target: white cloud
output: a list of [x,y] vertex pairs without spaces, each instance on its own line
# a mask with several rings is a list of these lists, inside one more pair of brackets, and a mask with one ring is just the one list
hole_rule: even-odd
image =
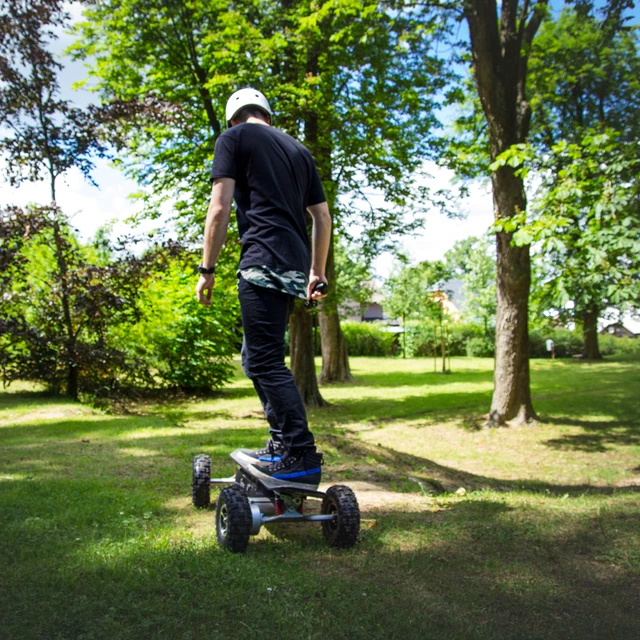
[[[465,215],[462,219],[449,218],[435,209],[427,214],[423,230],[414,237],[407,237],[402,243],[404,250],[414,262],[439,260],[443,258],[446,252],[458,241],[471,236],[479,236],[485,233],[494,220],[493,203],[490,185],[478,184],[471,185],[468,198],[454,203]],[[431,165],[428,170],[432,178],[425,183],[433,189],[452,186],[453,172]],[[383,254],[377,258],[374,264],[374,272],[381,277],[386,277],[392,269],[393,257],[389,254]]]
[[[79,231],[82,238],[87,239],[94,235],[98,228],[113,220],[118,222],[115,228],[116,234],[130,231],[124,220],[135,213],[139,206],[127,197],[137,189],[136,184],[127,178],[119,171],[109,166],[108,162],[98,160],[94,173],[94,179],[101,186],[97,188],[86,181],[79,170],[73,169],[57,181],[57,203],[71,219],[73,224]],[[18,188],[14,188],[3,182],[0,205],[12,205],[23,206],[30,204],[47,205],[51,202],[49,184],[44,182],[25,183]]]

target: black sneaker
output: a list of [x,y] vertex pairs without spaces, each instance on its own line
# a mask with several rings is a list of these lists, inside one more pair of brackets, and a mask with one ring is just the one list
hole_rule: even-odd
[[267,488],[276,488],[284,486],[294,486],[306,490],[316,490],[321,480],[321,466],[323,462],[322,455],[312,450],[305,450],[297,452],[287,452],[280,461],[264,466],[257,464],[252,465],[252,472]]
[[241,449],[238,453],[239,457],[243,458],[247,463],[258,463],[269,464],[279,462],[285,454],[286,451],[282,443],[269,439],[266,444],[265,448],[255,451],[245,449]]

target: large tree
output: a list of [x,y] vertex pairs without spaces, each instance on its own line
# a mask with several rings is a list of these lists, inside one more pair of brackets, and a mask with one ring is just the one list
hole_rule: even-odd
[[59,287],[55,299],[60,308],[61,328],[65,337],[63,344],[67,366],[66,392],[74,398],[78,395],[78,366],[77,334],[73,320],[73,303],[72,278],[69,265],[70,253],[59,211],[55,205],[57,180],[71,168],[78,168],[88,180],[93,167],[92,156],[105,154],[105,146],[100,140],[96,118],[92,110],[83,110],[60,98],[57,76],[61,66],[47,47],[56,36],[56,29],[62,26],[68,17],[63,10],[63,3],[55,0],[24,0],[20,2],[1,0],[0,5],[0,124],[2,131],[0,150],[6,161],[3,169],[11,185],[18,185],[26,181],[46,179],[50,187],[51,206],[46,216],[50,220]]
[[[577,2],[575,8],[565,8],[557,20],[546,22],[534,44],[531,56],[531,88],[535,97],[531,142],[539,168],[546,177],[539,201],[543,206],[540,219],[551,226],[553,233],[545,238],[538,265],[543,277],[540,293],[547,302],[560,309],[569,301],[573,303],[572,316],[583,329],[585,358],[599,359],[597,320],[605,309],[627,304],[631,289],[621,291],[633,278],[634,261],[625,262],[619,255],[626,236],[638,226],[637,200],[627,196],[635,178],[633,161],[640,138],[640,61],[637,32],[627,27],[627,10],[634,2],[611,0],[596,10],[593,2]],[[613,228],[621,232],[616,239],[605,232]],[[572,195],[566,187],[570,182],[577,189]],[[625,217],[632,222],[626,226],[620,226]],[[609,206],[615,200],[616,208]]]
[[528,244],[534,240],[539,249],[536,262],[537,286],[534,299],[544,311],[554,310],[557,318],[565,322],[573,320],[583,328],[585,359],[601,359],[597,338],[598,318],[603,308],[621,311],[637,308],[640,304],[640,209],[638,172],[640,161],[637,145],[623,144],[616,131],[586,134],[580,141],[570,143],[563,139],[550,148],[541,161],[532,147],[526,147],[506,156],[523,163],[522,174],[530,170],[523,160],[526,156],[535,169],[539,186],[532,203],[531,214],[526,221],[521,215],[508,222],[517,244]]
[[[312,150],[325,185],[337,232],[358,221],[372,237],[380,237],[380,229],[403,232],[415,224],[399,224],[404,203],[416,192],[414,173],[425,156],[434,122],[432,104],[445,79],[430,49],[433,24],[420,19],[402,2],[389,7],[364,0],[344,0],[321,3],[287,0],[259,3],[212,4],[208,2],[181,3],[170,0],[99,0],[88,7],[75,54],[97,60],[92,69],[104,100],[120,106],[123,113],[135,115],[124,128],[127,145],[127,171],[148,189],[144,195],[166,196],[180,190],[178,213],[186,228],[201,224],[207,190],[206,166],[210,161],[216,136],[223,127],[224,103],[231,90],[250,83],[261,88],[272,100],[277,113],[276,125],[303,140]],[[349,377],[345,346],[340,331],[335,300],[331,296],[323,305],[321,317],[325,380],[341,380]],[[139,126],[149,95],[177,106],[168,119],[147,119],[145,126]],[[307,326],[305,322],[294,323],[292,339],[298,349],[312,349],[311,334],[294,328]],[[371,210],[366,203],[366,189],[374,189],[386,196],[391,205]],[[329,279],[338,280],[331,251],[328,266]],[[314,383],[310,371],[297,377]]]
[[[548,0],[503,0],[498,8],[497,0],[465,0],[463,13],[468,25],[474,80],[486,125],[491,160],[495,160],[514,145],[526,142],[530,127],[531,107],[527,94],[528,63],[531,45],[546,13]],[[488,424],[498,425],[508,421],[525,424],[535,418],[530,389],[528,322],[528,304],[531,274],[529,245],[514,245],[512,232],[505,230],[502,224],[526,210],[526,196],[523,180],[512,166],[505,163],[493,169],[491,176],[496,223],[497,283],[496,344],[494,390]]]

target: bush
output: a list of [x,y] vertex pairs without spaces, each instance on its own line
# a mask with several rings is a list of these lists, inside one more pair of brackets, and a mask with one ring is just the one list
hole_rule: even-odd
[[405,333],[404,338],[400,333],[399,337],[400,345],[402,350],[402,341],[405,341],[406,357],[424,357],[433,355],[435,327],[434,323],[422,323],[414,321],[408,321],[405,326]]
[[489,337],[470,337],[466,344],[466,355],[470,357],[493,357],[495,353],[495,345],[494,340]]
[[572,331],[565,329],[554,329],[552,330],[534,330],[529,333],[530,347],[530,357],[535,358],[548,358],[550,355],[546,348],[546,340],[551,338],[554,342],[556,358],[565,358],[582,353],[583,349],[583,340],[581,332]]
[[620,338],[610,335],[599,335],[599,344],[601,355],[640,355],[640,339],[624,337]]
[[166,327],[167,331],[158,335],[155,344],[155,353],[158,358],[158,375],[166,385],[186,390],[204,390],[220,388],[234,376],[230,360],[231,352],[229,346],[233,341],[232,329],[222,323],[220,318],[213,314],[206,313],[207,309],[194,299],[184,301],[178,310],[175,319]]
[[[434,353],[434,345],[438,356],[441,355],[440,328],[433,322],[420,322],[412,321],[406,323],[406,356],[411,357],[432,357]],[[493,345],[493,335],[484,336],[484,329],[476,325],[464,324],[451,324],[445,327],[445,335],[447,343],[447,353],[453,356],[461,356],[468,355],[467,345],[470,340],[475,339]],[[491,351],[486,355],[493,355],[492,346]],[[433,345],[435,340],[437,344]]]
[[159,274],[150,278],[143,293],[144,317],[134,325],[119,332],[118,341],[128,353],[146,363],[154,378],[152,382],[153,386],[176,388],[186,391],[200,391],[220,388],[233,377],[232,355],[237,349],[240,332],[238,303],[235,291],[235,276],[223,272],[216,282],[211,306],[204,306],[198,303],[193,292],[194,277],[191,265],[186,266],[175,260],[164,274]]
[[397,349],[397,335],[384,330],[383,326],[374,323],[354,322],[342,322],[341,326],[347,345],[349,355],[354,356],[392,356]]

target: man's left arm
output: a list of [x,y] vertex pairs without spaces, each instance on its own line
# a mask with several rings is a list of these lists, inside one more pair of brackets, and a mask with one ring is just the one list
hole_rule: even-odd
[[[209,207],[205,225],[202,267],[209,269],[215,267],[221,249],[226,239],[235,184],[235,179],[223,177],[214,179]],[[215,279],[213,272],[212,274],[201,274],[196,289],[197,300],[201,303],[210,306]]]

